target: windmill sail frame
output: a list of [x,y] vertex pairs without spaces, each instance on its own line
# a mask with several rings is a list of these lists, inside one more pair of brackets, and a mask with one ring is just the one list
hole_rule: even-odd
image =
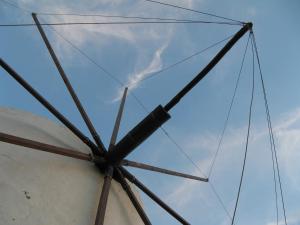
[[94,162],[99,168],[104,175],[104,181],[98,207],[95,225],[102,225],[104,222],[106,207],[111,181],[114,180],[120,183],[143,221],[147,225],[151,223],[145,212],[130,187],[127,181],[128,180],[134,184],[141,190],[182,224],[190,224],[186,220],[165,203],[144,185],[137,178],[124,168],[124,166],[133,166],[151,171],[162,172],[176,176],[208,182],[207,178],[201,178],[181,173],[126,160],[125,157],[135,150],[141,143],[147,139],[163,124],[171,118],[169,111],[193,88],[209,73],[244,34],[252,30],[252,23],[244,23],[242,27],[227,43],[207,65],[204,69],[197,74],[194,79],[190,82],[163,107],[160,105],[148,115],[130,131],[117,143],[115,143],[118,132],[125,103],[127,88],[125,89],[111,139],[108,149],[103,145],[99,134],[98,134],[76,94],[50,44],[36,14],[32,13],[33,18],[45,44],[64,82],[91,134],[94,139],[95,143],[86,136],[28,83],[10,66],[1,58],[0,63],[4,70],[10,75],[34,97],[91,149],[91,154],[80,153],[73,149],[66,149],[14,136],[10,136],[4,133],[0,133],[0,141],[23,146],[38,150],[51,152],[53,153]]

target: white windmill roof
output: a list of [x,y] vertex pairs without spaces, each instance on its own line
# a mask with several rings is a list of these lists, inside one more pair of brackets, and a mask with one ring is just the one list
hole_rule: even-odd
[[[97,208],[99,201],[103,180],[103,176],[94,164],[90,162],[75,159],[5,143],[0,142],[0,224],[7,225],[89,225],[94,224]],[[70,132],[68,129],[49,120],[29,113],[11,109],[0,108],[0,131],[9,134],[53,145],[75,149],[82,152],[89,153],[89,148]],[[118,183],[112,180],[112,187],[110,191],[105,220],[105,224],[114,225],[139,224],[143,224],[140,218],[123,189]]]

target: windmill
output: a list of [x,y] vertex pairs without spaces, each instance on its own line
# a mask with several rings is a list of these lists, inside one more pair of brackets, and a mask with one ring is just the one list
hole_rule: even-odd
[[102,142],[101,138],[98,134],[76,94],[47,37],[39,20],[36,13],[31,13],[40,34],[64,82],[94,141],[91,140],[86,136],[73,124],[65,117],[27,82],[6,62],[1,57],[0,62],[3,69],[22,86],[59,120],[91,150],[90,154],[79,152],[74,149],[68,149],[20,137],[5,133],[0,133],[0,141],[34,149],[53,153],[91,162],[95,164],[104,176],[104,181],[95,220],[95,225],[99,225],[104,224],[105,215],[108,197],[112,179],[120,183],[145,225],[151,223],[127,180],[135,185],[172,216],[182,224],[190,224],[185,219],[165,203],[124,167],[128,166],[185,178],[192,179],[208,183],[208,179],[165,169],[133,161],[127,160],[126,157],[155,132],[162,125],[171,118],[170,110],[178,104],[182,98],[194,88],[217,64],[238,41],[243,36],[248,32],[252,32],[252,23],[241,23],[242,27],[211,60],[202,70],[167,103],[163,106],[159,105],[131,130],[118,142],[116,142],[126,99],[128,89],[125,88],[116,119],[110,142],[107,148]]

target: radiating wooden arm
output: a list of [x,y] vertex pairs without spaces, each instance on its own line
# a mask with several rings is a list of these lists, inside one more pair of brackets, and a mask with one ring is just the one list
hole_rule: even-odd
[[143,221],[145,225],[151,225],[151,223],[147,215],[137,199],[130,186],[127,182],[123,174],[120,169],[117,168],[116,171],[118,173],[119,181],[135,208]]
[[88,128],[98,147],[100,152],[103,154],[106,151],[104,146],[89,117],[76,94],[72,86],[55,53],[38,19],[36,14],[32,12],[32,16],[35,22],[44,42],[58,70],[58,71],[62,78],[74,102],[76,106],[84,121]]
[[36,90],[26,81],[9,65],[1,58],[0,59],[0,64],[4,70],[6,70],[9,75],[13,78],[24,88],[38,101],[50,112],[60,121],[72,132],[80,139],[86,144],[90,147],[94,154],[98,153],[97,149],[98,149],[96,145],[86,136],[73,124],[64,116],[51,104]]
[[190,223],[189,223],[182,217],[169,206],[164,202],[150,190],[143,184],[134,176],[124,168],[123,167],[119,167],[120,170],[128,180],[134,184],[148,196],[159,205],[164,209],[177,220],[184,225],[190,225]]
[[208,182],[208,178],[204,178],[187,174],[174,171],[158,167],[153,166],[146,164],[132,161],[128,160],[122,160],[121,165],[126,166],[133,167],[146,170],[157,172],[174,176],[186,178],[200,181],[207,182]]
[[83,153],[75,150],[59,147],[28,139],[23,138],[16,136],[0,132],[0,141],[12,144],[29,148],[34,150],[38,150],[52,153],[66,156],[79,159],[88,161],[92,161],[92,156],[89,154]]

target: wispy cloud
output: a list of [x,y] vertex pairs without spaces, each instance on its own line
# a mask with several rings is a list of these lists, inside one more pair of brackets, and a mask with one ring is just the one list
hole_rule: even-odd
[[[176,29],[174,25],[162,26],[147,24],[146,26],[138,25],[104,25],[64,26],[54,27],[57,32],[80,48],[87,48],[93,45],[93,48],[101,48],[116,41],[125,43],[130,48],[135,49],[136,53],[136,61],[133,72],[129,72],[127,79],[123,83],[132,90],[139,87],[141,81],[150,74],[160,70],[163,66],[163,54],[172,39]],[[22,7],[34,10],[38,12],[69,13],[77,12],[89,14],[115,15],[159,17],[165,15],[162,17],[174,17],[174,8],[164,7],[148,2],[130,2],[123,0],[116,0],[110,1],[106,0],[98,1],[94,0],[90,1],[88,5],[84,2],[80,1],[69,2],[67,1],[40,1],[38,2],[30,0],[19,0],[18,3]],[[74,55],[74,51],[69,44],[53,31],[49,30],[49,35],[54,46],[56,52],[59,57],[64,59],[65,62],[72,61]],[[111,21],[120,21],[120,19],[114,18],[92,17],[64,16],[54,16],[40,15],[39,18],[44,21],[55,23],[57,22],[96,21],[106,22]],[[173,3],[188,7],[193,7],[193,0],[186,0],[184,1],[176,1]],[[112,101],[118,100],[122,94],[122,90],[118,90],[117,95]]]
[[[129,88],[130,92],[131,91],[139,87],[140,83],[148,76],[162,69],[163,65],[163,61],[162,56],[166,48],[168,47],[171,35],[167,35],[168,38],[166,38],[165,42],[155,51],[151,60],[145,67],[129,75],[127,80],[125,84],[125,86]],[[117,101],[121,98],[122,94],[122,89],[119,89],[117,97],[116,96],[112,102]],[[169,29],[169,34],[171,33],[171,29]],[[140,65],[135,65],[138,66]]]

